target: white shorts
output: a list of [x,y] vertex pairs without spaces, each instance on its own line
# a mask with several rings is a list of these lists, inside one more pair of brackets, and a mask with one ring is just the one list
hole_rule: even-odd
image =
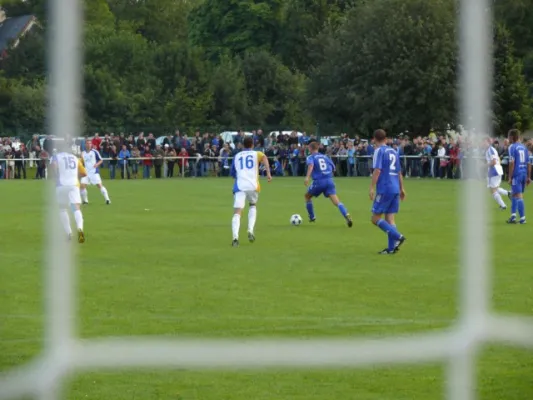
[[75,186],[61,186],[56,188],[56,197],[58,202],[61,207],[66,207],[72,204],[81,204],[81,200],[80,191],[79,187]]
[[234,194],[234,208],[243,209],[245,206],[246,201],[247,201],[252,204],[256,204],[258,200],[259,194],[257,191],[239,191]]
[[96,174],[91,174],[86,176],[86,177],[81,178],[80,183],[84,185],[90,185],[88,184],[94,185],[98,185],[102,183],[102,181],[99,173],[94,173]]
[[500,187],[502,180],[502,176],[498,175],[496,176],[495,176],[487,178],[487,187],[493,189]]

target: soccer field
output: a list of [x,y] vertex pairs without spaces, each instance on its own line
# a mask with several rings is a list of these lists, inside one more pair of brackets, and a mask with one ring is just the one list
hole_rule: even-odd
[[[354,218],[354,228],[348,229],[338,211],[324,198],[314,201],[318,220],[312,226],[306,219],[303,179],[284,178],[265,185],[258,205],[257,240],[253,245],[245,241],[246,217],[242,220],[240,248],[231,248],[232,183],[222,178],[136,181],[105,181],[114,204],[106,206],[97,188],[89,188],[90,205],[83,207],[87,242],[82,245],[75,244],[78,257],[78,326],[81,337],[142,335],[232,337],[290,337],[297,338],[403,334],[442,329],[451,325],[457,314],[459,227],[458,205],[461,182],[406,180],[407,198],[396,221],[408,240],[395,256],[377,256],[386,245],[386,235],[369,223],[368,179],[338,179],[337,192]],[[443,398],[445,365],[434,364],[357,370],[323,370],[303,371],[269,370],[234,372],[161,371],[157,370],[88,373],[74,376],[67,390],[69,400],[227,399],[238,400],[287,399],[430,400]],[[0,372],[30,360],[42,347],[43,315],[43,181],[15,181],[2,184],[0,290]],[[494,309],[505,314],[533,315],[533,275],[530,227],[504,224],[509,213],[502,213],[490,198],[494,264]],[[479,360],[479,386],[482,400],[533,400],[533,353],[520,349],[486,346]],[[305,224],[296,228],[288,223],[292,213],[301,213]],[[533,213],[533,196],[526,195],[526,209]]]

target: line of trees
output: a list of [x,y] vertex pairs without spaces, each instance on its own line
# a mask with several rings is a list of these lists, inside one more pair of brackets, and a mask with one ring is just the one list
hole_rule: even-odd
[[[84,122],[88,130],[134,130],[140,127],[183,128],[258,126],[290,127],[313,131],[316,124],[337,133],[341,130],[366,135],[379,125],[394,132],[406,131],[421,133],[457,124],[458,58],[456,0],[85,0]],[[528,128],[531,120],[533,72],[533,0],[514,2],[495,1],[494,55],[494,83],[492,116],[496,133],[504,132],[511,127]],[[30,13],[38,17],[41,27],[25,37],[0,65],[0,132],[43,129],[46,98],[46,31],[53,28],[46,23],[45,0],[4,0],[2,5],[9,17]]]

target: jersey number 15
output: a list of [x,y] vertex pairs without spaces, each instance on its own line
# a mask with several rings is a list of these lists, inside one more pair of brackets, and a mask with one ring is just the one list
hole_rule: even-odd
[[65,169],[68,169],[72,170],[76,168],[76,161],[74,157],[64,157],[63,160]]

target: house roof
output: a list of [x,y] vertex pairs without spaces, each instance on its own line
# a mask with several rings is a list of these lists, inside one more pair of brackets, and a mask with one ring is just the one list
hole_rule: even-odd
[[24,30],[34,17],[31,15],[22,16],[9,18],[0,23],[0,53],[7,48],[10,41],[15,40],[24,32]]

